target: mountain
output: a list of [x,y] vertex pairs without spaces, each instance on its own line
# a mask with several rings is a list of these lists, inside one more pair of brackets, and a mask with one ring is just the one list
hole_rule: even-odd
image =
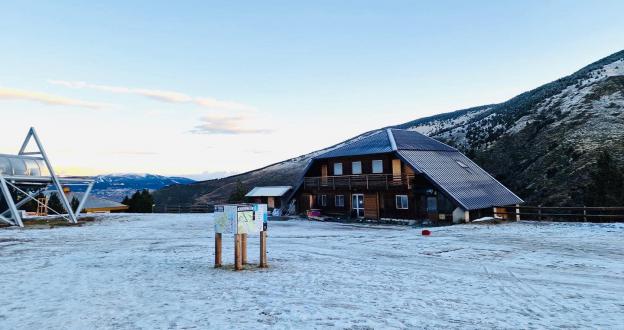
[[136,191],[145,189],[154,190],[160,189],[172,185],[181,185],[196,182],[188,178],[176,177],[169,177],[151,174],[110,174],[108,175],[101,175],[93,177],[95,183],[92,192],[95,196],[117,201],[121,201],[124,197],[132,194]]
[[[620,51],[585,67],[570,75],[521,94],[503,103],[480,106],[419,119],[392,127],[414,130],[435,138],[458,148],[532,205],[583,205],[588,199],[588,188],[592,183],[592,175],[595,171],[597,160],[602,153],[608,152],[617,166],[624,167],[624,51]],[[195,203],[199,204],[221,202],[227,199],[239,180],[248,188],[259,185],[294,185],[310,159],[316,155],[338,146],[331,147],[252,171],[223,179],[198,182],[186,185],[173,185],[155,192],[156,202],[160,204]],[[357,139],[372,132],[368,132],[353,139]]]

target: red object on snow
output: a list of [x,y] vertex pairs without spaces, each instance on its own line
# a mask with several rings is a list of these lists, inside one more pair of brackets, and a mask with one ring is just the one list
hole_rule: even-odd
[[422,234],[423,236],[427,236],[431,235],[431,231],[426,229],[424,229],[423,231],[422,229]]

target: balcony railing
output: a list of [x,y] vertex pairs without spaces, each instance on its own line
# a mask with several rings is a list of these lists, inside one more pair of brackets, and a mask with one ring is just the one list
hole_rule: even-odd
[[375,189],[375,190],[396,188],[403,187],[412,188],[414,175],[406,175],[396,176],[389,174],[367,174],[363,175],[351,175],[335,176],[313,177],[304,177],[304,189],[350,189],[356,188],[361,189]]

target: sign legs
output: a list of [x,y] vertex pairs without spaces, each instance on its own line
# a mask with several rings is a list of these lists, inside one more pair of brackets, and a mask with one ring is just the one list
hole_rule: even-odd
[[243,269],[242,256],[242,234],[235,234],[235,249],[234,253],[235,265],[235,271],[239,271]]
[[241,234],[241,257],[242,261],[241,261],[243,265],[247,264],[247,240],[248,234]]
[[222,234],[220,233],[215,233],[215,254],[214,267],[217,268],[222,266]]
[[259,267],[262,268],[267,268],[268,266],[266,248],[267,235],[267,231],[261,231],[260,234],[260,262]]
[[[234,250],[235,270],[238,271],[243,270],[244,265],[247,264],[247,234],[234,234]],[[260,259],[259,268],[268,268],[267,255],[267,231],[260,231]],[[218,268],[222,266],[222,233],[215,233],[215,252],[214,267]]]

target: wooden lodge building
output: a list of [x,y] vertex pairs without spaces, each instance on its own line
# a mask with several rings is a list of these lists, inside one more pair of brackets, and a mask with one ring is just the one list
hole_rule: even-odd
[[457,223],[492,214],[493,207],[509,206],[524,203],[521,199],[456,149],[417,132],[397,129],[384,129],[338,147],[314,158],[307,167],[303,177],[295,191],[295,196],[299,211],[317,210],[323,215],[340,218],[393,219],[407,219],[422,222],[445,223]]

